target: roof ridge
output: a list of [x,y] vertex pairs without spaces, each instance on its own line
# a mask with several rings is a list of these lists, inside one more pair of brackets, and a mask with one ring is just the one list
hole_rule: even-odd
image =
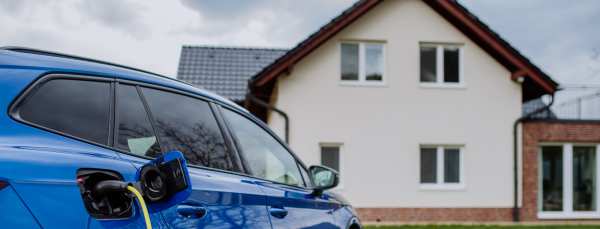
[[259,50],[266,51],[264,50],[271,51],[288,51],[292,48],[274,48],[268,47],[270,48],[264,47],[266,48],[247,46],[237,46],[239,47],[231,46],[221,46],[201,45],[182,45],[182,48],[189,48],[210,49],[231,50]]

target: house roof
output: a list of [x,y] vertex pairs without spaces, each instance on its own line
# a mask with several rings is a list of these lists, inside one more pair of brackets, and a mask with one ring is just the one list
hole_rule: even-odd
[[243,48],[213,47],[200,46],[183,46],[181,54],[178,72],[177,79],[193,84],[214,92],[228,99],[235,101],[244,101],[245,97],[248,79],[256,74],[284,54],[289,50],[283,49]]
[[[472,40],[489,53],[512,73],[511,79],[516,80],[520,75],[525,77],[523,84],[523,101],[538,97],[545,94],[552,94],[557,90],[558,84],[547,75],[534,65],[514,48],[500,37],[476,17],[454,0],[425,0],[423,1],[440,14]],[[253,77],[253,86],[263,92],[272,91],[272,89],[260,88],[267,86],[274,85],[271,81],[275,80],[277,76],[284,72],[292,72],[293,65],[368,11],[384,0],[361,0],[335,18],[329,23],[300,43],[294,48],[265,68]]]

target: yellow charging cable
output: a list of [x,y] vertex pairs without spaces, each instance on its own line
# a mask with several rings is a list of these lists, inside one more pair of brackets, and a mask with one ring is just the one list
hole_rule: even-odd
[[147,229],[152,229],[151,223],[150,221],[148,212],[146,207],[145,202],[143,198],[139,192],[133,187],[132,186],[128,186],[127,189],[133,193],[135,194],[139,201],[143,212],[145,221],[146,223]]

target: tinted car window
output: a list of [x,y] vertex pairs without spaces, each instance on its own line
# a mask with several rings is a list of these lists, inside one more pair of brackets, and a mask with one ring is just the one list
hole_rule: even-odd
[[115,146],[119,149],[124,150],[139,155],[153,157],[157,157],[161,155],[160,148],[148,115],[141,99],[135,86],[123,85],[119,85],[117,89],[118,119],[119,123],[118,127],[118,138]]
[[161,147],[167,152],[176,151],[180,151],[186,159],[187,163],[197,165],[219,169],[233,171],[232,161],[228,152],[221,132],[208,102],[190,97],[172,93],[143,87],[142,91],[154,118],[156,127],[161,139]]
[[230,110],[223,109],[223,113],[231,124],[239,141],[254,176],[265,179],[291,185],[306,187],[304,183],[294,157],[280,143],[261,127],[250,120]]
[[298,166],[300,169],[302,175],[304,179],[305,185],[306,187],[310,187],[312,186],[308,172],[304,167],[299,164],[298,165]]
[[109,129],[110,83],[89,81],[57,79],[49,81],[43,85],[28,99],[18,113],[23,120],[67,134],[101,144],[107,145]]

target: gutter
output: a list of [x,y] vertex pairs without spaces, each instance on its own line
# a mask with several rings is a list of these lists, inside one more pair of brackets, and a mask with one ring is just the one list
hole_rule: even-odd
[[554,94],[551,94],[552,98],[550,103],[546,106],[536,110],[528,114],[523,116],[516,120],[513,127],[514,141],[514,201],[513,216],[514,222],[519,222],[518,195],[518,140],[518,124],[536,114],[540,112],[545,110],[549,110],[554,101]]
[[283,116],[285,120],[285,140],[286,144],[289,144],[289,119],[286,113],[263,101],[253,96],[252,91],[253,79],[249,79],[251,80],[248,80],[248,87],[247,94],[249,99],[259,105],[276,112]]

